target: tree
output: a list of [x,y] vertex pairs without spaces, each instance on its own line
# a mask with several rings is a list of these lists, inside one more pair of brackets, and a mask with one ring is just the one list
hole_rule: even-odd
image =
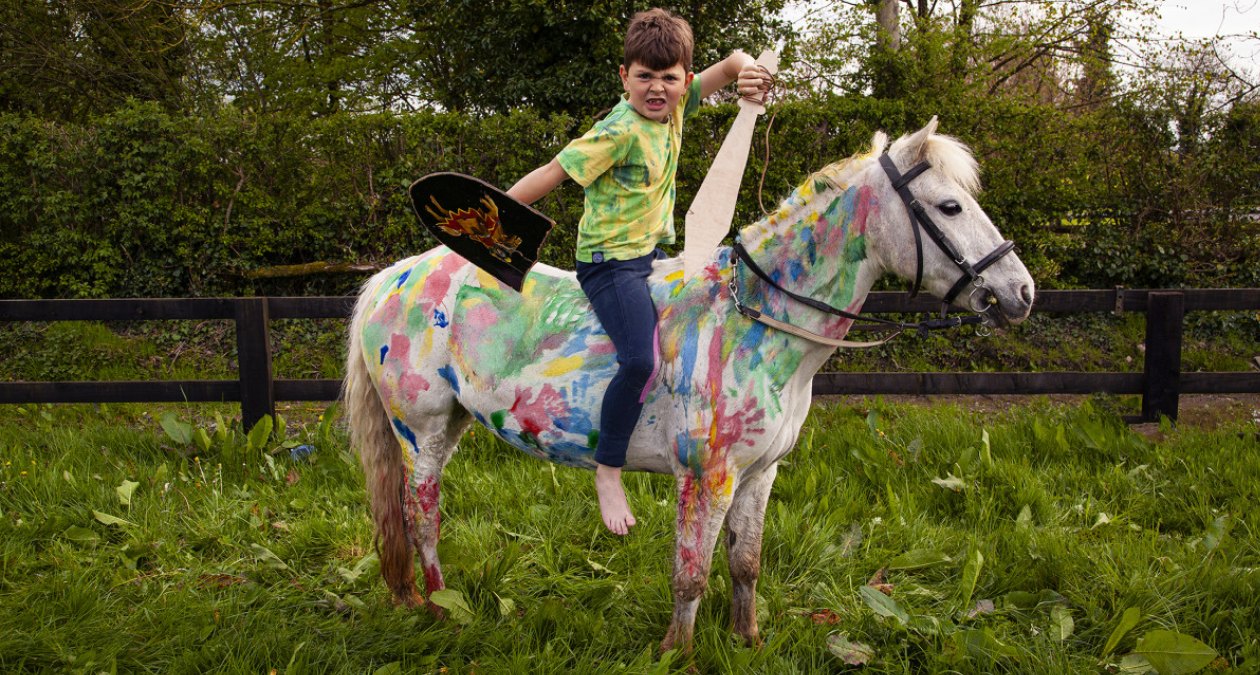
[[[199,37],[205,59],[201,81],[205,89],[220,88],[239,104],[260,110],[307,109],[322,115],[340,110],[418,109],[427,106],[478,113],[500,113],[523,105],[545,112],[590,113],[615,104],[625,25],[633,12],[650,7],[652,3],[599,0],[588,3],[559,3],[547,0],[221,0],[188,5],[204,27]],[[690,21],[697,39],[695,58],[698,67],[713,62],[738,46],[753,51],[789,36],[788,26],[775,18],[785,0],[762,0],[753,3],[725,0],[718,2],[695,2],[672,9]]]
[[184,14],[167,2],[156,0],[0,0],[0,110],[28,112],[56,119],[77,119],[111,110],[129,98],[158,102],[171,109],[186,102],[184,80],[191,56],[186,39],[189,31]]

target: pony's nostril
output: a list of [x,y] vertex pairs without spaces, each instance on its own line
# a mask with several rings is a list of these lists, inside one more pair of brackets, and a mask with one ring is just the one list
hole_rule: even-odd
[[1020,287],[1020,295],[1024,302],[1031,305],[1033,301],[1033,295],[1032,290],[1030,286],[1026,284]]

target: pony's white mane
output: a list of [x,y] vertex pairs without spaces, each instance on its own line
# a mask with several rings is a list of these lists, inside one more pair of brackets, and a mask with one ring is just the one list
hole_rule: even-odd
[[[916,163],[920,160],[927,160],[934,169],[944,175],[947,179],[960,185],[972,195],[977,194],[980,188],[979,169],[978,164],[968,147],[956,138],[948,135],[932,133],[928,137],[917,157],[913,158],[911,163]],[[891,154],[897,155],[909,141],[910,135],[905,135],[894,142],[890,150]]]
[[[980,190],[979,169],[978,164],[968,147],[956,138],[948,135],[931,133],[917,156],[905,164],[914,164],[921,160],[926,160],[947,179],[957,183],[973,196]],[[821,179],[833,187],[839,187],[848,183],[847,178],[865,166],[864,162],[858,160],[877,157],[888,147],[888,137],[884,132],[878,131],[873,135],[869,151],[829,165],[811,175],[809,180]],[[907,134],[896,140],[888,150],[893,155],[904,154],[912,134]]]

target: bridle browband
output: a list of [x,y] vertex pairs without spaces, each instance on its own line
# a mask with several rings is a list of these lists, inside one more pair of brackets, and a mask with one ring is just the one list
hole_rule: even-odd
[[[943,299],[941,317],[913,323],[892,321],[850,312],[793,292],[781,286],[757,265],[737,237],[734,244],[730,288],[733,300],[740,314],[774,328],[817,342],[836,347],[869,347],[884,343],[906,330],[913,330],[925,335],[930,331],[972,324],[992,325],[992,320],[987,314],[993,307],[977,307],[978,303],[987,305],[990,293],[985,287],[981,273],[1013,250],[1015,245],[1013,241],[1005,241],[974,265],[968,263],[944,231],[931,220],[923,206],[909,190],[908,184],[931,167],[925,160],[902,175],[886,152],[878,159],[894,189],[902,199],[908,214],[916,245],[916,274],[909,298],[916,297],[921,287],[923,268],[922,229],[963,273]],[[874,342],[850,342],[822,336],[777,320],[742,304],[739,297],[737,264],[744,263],[754,275],[771,287],[795,301],[822,312],[856,321],[864,321],[895,331],[890,335]],[[948,318],[947,312],[952,301],[968,286],[974,287],[969,303],[974,315]]]

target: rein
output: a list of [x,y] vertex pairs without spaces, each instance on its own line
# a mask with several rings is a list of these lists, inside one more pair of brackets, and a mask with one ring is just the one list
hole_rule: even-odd
[[[902,175],[885,152],[878,160],[906,207],[916,244],[916,274],[910,297],[916,297],[921,287],[923,270],[922,229],[963,273],[943,299],[941,317],[913,323],[899,322],[850,312],[793,292],[781,286],[757,265],[737,237],[733,246],[732,272],[729,285],[736,308],[743,316],[778,330],[821,344],[833,347],[864,348],[882,345],[909,329],[926,336],[929,331],[979,324],[987,330],[993,321],[987,314],[993,307],[977,307],[993,296],[985,287],[980,273],[1014,250],[1014,241],[1005,241],[974,265],[968,263],[945,232],[931,220],[922,204],[910,192],[908,184],[931,167],[925,160]],[[765,283],[795,301],[821,312],[849,319],[854,322],[865,321],[875,329],[892,329],[892,334],[875,341],[859,342],[827,337],[775,319],[740,302],[738,266],[741,262]],[[961,317],[947,317],[949,304],[968,286],[974,286],[968,305],[977,314]]]

